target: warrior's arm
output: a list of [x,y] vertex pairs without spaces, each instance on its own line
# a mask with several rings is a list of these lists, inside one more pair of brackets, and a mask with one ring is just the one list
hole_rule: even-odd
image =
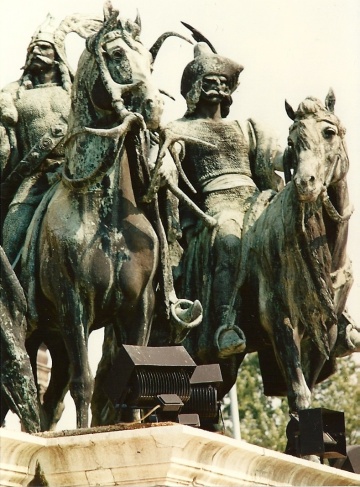
[[274,172],[277,171],[283,171],[283,150],[279,144],[277,135],[267,128],[252,119],[248,120],[250,155],[252,162],[254,175],[258,185],[261,190],[268,189],[273,189],[277,191],[283,187],[283,181],[281,177]]

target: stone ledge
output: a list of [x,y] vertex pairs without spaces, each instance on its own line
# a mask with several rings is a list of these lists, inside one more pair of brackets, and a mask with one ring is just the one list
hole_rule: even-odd
[[177,424],[165,424],[157,426],[127,430],[115,428],[85,430],[87,432],[62,432],[33,435],[1,429],[0,434],[1,450],[0,487],[15,487],[26,486],[34,478],[36,465],[40,464],[43,474],[51,487],[120,486],[152,487],[183,486],[201,487],[226,486],[232,487],[247,486],[360,486],[360,475],[313,463],[216,434]]

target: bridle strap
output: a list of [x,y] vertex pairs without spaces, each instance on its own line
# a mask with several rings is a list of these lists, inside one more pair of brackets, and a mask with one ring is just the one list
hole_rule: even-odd
[[328,195],[327,189],[325,186],[321,195],[322,203],[328,215],[331,219],[337,223],[343,223],[347,222],[350,218],[354,211],[354,208],[352,204],[350,204],[345,208],[343,216],[342,214],[341,216],[334,206],[330,199]]

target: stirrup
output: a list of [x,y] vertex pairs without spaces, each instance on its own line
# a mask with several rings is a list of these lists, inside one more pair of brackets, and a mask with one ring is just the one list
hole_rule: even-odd
[[243,332],[240,328],[235,325],[233,325],[230,327],[226,325],[222,325],[216,330],[214,338],[214,343],[218,353],[218,358],[226,358],[232,355],[237,354],[244,352],[246,345],[246,340],[245,336]]
[[175,303],[171,304],[170,312],[171,310],[171,342],[175,344],[180,344],[186,337],[190,331],[201,323],[203,318],[203,309],[200,301],[196,300],[194,302],[186,299],[178,299]]

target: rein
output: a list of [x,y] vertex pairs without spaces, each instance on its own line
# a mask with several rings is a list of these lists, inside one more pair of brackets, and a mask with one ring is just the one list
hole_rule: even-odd
[[337,223],[346,223],[350,218],[354,212],[354,208],[352,204],[350,204],[346,207],[343,215],[340,215],[329,198],[326,187],[325,186],[321,195],[322,203],[328,215],[331,219]]
[[[347,222],[350,218],[354,212],[354,208],[352,204],[350,204],[345,208],[343,216],[342,214],[341,216],[334,206],[330,199],[328,195],[327,188],[330,184],[335,170],[338,163],[340,159],[340,155],[333,162],[324,184],[324,187],[320,196],[324,207],[329,217],[334,221],[339,224]],[[342,140],[341,144],[346,156],[348,164],[349,161],[346,149]]]

